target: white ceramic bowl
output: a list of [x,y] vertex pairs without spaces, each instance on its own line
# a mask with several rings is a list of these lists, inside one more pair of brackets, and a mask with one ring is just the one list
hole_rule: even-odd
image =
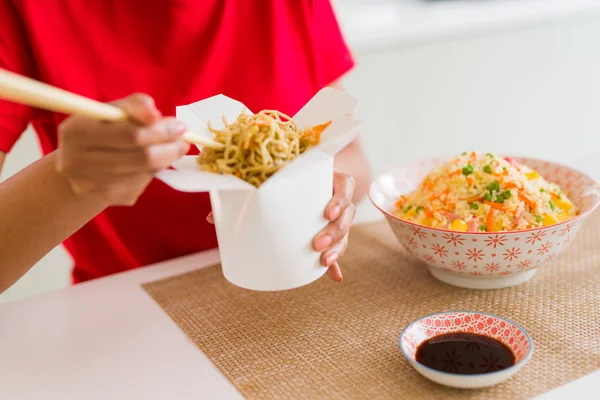
[[[518,372],[533,355],[534,347],[532,339],[522,327],[510,321],[494,315],[484,313],[467,311],[451,311],[433,314],[412,322],[400,335],[399,342],[401,350],[406,358],[418,372],[430,380],[443,385],[460,388],[480,388],[495,385],[508,379]],[[425,341],[435,336],[446,333],[463,333],[474,333],[490,337],[500,341],[509,347],[515,356],[515,365],[499,371],[481,374],[463,375],[439,371],[425,366],[416,361],[415,357],[418,346]],[[481,363],[492,362],[482,353],[481,358]]]
[[432,159],[416,163],[402,165],[382,175],[370,185],[369,196],[374,205],[383,213],[400,243],[414,256],[427,264],[432,275],[442,281],[455,286],[477,289],[497,289],[521,284],[531,278],[542,263],[558,256],[574,238],[582,222],[600,203],[599,185],[589,176],[565,166],[549,162],[527,158],[513,157],[518,162],[536,170],[548,180],[559,185],[579,208],[579,215],[564,222],[550,226],[520,231],[492,233],[482,232],[460,232],[423,226],[400,219],[392,213],[395,204],[400,195],[409,193],[416,189],[425,176],[435,167],[446,161],[445,159]]

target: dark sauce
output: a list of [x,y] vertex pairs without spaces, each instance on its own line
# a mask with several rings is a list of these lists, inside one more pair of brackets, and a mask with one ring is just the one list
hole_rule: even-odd
[[449,373],[462,374],[466,375],[491,373],[505,369],[515,364],[515,356],[509,347],[496,339],[483,335],[471,333],[447,333],[430,338],[418,346],[416,353],[416,361],[423,365],[433,369]]

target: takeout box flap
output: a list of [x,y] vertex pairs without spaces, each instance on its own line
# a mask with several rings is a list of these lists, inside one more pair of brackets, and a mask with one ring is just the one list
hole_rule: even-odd
[[[331,125],[322,134],[320,144],[312,148],[289,163],[270,178],[261,187],[271,181],[275,182],[287,179],[301,168],[322,158],[311,153],[318,152],[333,156],[351,142],[357,135],[361,122],[349,116],[358,102],[354,97],[344,92],[331,88],[324,88],[315,95],[293,118],[299,129],[310,127],[331,121]],[[231,175],[223,175],[202,171],[196,161],[196,156],[186,156],[172,164],[175,170],[161,171],[156,177],[179,191],[194,192],[217,190],[260,190],[239,178]],[[229,123],[234,122],[242,111],[251,112],[244,104],[221,94],[187,105],[176,107],[176,117],[187,125],[189,130],[211,139],[215,137],[208,127],[208,122],[215,130],[225,127],[222,120],[224,116]]]

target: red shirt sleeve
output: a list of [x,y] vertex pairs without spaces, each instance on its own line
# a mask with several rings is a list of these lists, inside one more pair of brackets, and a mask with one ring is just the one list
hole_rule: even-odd
[[316,57],[318,65],[317,67],[320,72],[324,85],[332,84],[346,73],[354,67],[354,60],[341,32],[335,13],[330,0],[313,0],[312,8],[312,31]]
[[[33,77],[34,66],[31,49],[22,20],[12,0],[0,0],[0,20],[2,24],[0,39],[0,68]],[[0,100],[0,151],[6,153],[10,150],[25,130],[33,115],[33,108],[5,101]]]

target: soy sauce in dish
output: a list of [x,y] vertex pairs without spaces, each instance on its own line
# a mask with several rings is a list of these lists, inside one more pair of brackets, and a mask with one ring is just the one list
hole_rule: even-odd
[[509,347],[503,343],[493,338],[479,334],[478,333],[447,333],[432,337],[418,346],[415,357],[418,363],[433,369],[449,373],[468,375],[490,373],[505,369],[515,364],[515,356]]

